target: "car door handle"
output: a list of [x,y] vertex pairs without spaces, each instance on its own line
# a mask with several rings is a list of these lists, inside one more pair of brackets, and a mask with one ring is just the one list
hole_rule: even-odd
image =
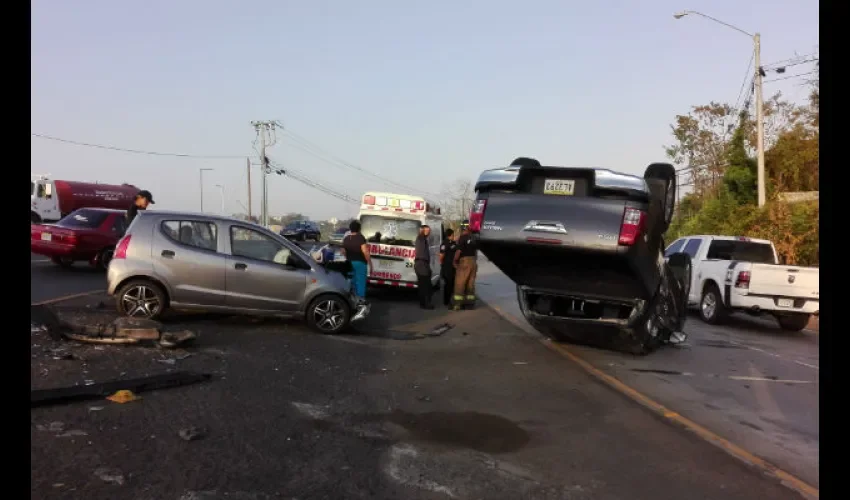
[[175,256],[175,252],[170,250],[163,250],[161,253],[162,256],[167,258],[171,258]]
[[247,269],[247,265],[243,263],[236,263],[233,267],[237,270],[243,270]]

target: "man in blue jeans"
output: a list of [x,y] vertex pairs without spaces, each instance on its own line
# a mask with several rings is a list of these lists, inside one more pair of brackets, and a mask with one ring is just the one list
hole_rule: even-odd
[[371,258],[369,253],[367,241],[361,233],[361,225],[359,221],[355,220],[350,223],[349,227],[350,233],[343,240],[343,250],[347,261],[351,264],[354,289],[356,294],[361,300],[365,300],[367,279],[372,269]]

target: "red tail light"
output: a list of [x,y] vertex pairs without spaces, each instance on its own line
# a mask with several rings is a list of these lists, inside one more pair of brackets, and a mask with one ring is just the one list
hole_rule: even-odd
[[78,242],[78,238],[76,235],[72,234],[70,235],[62,236],[62,240],[64,244],[65,243],[69,245],[76,245]]
[[483,223],[487,200],[479,199],[474,201],[472,209],[469,216],[469,227],[472,232],[480,232]]
[[750,280],[751,276],[749,271],[741,271],[737,276],[735,284],[735,288],[741,288],[748,289],[750,284]]
[[626,206],[624,213],[619,236],[619,244],[629,246],[633,245],[639,238],[644,227],[646,213],[640,210]]
[[113,255],[113,259],[126,259],[126,255],[131,239],[131,235],[126,235],[119,241],[117,245]]
[[365,195],[363,199],[363,203],[367,205],[374,205],[376,200],[374,195]]

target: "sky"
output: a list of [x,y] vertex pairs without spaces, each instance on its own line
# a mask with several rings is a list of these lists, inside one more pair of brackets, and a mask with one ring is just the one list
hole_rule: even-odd
[[[69,140],[146,151],[236,157],[227,159],[183,158],[125,153],[31,138],[31,174],[59,179],[133,184],[152,191],[159,209],[200,210],[200,168],[213,168],[203,174],[204,210],[214,212],[228,213],[245,212],[248,196],[246,156],[256,160],[254,120],[278,120],[284,128],[266,154],[273,161],[331,189],[357,199],[368,189],[416,194],[384,180],[415,188],[424,194],[439,194],[458,179],[474,180],[482,170],[506,166],[517,156],[530,156],[550,165],[602,167],[639,175],[650,162],[666,161],[663,147],[671,143],[670,126],[676,115],[711,101],[736,103],[752,52],[751,38],[695,15],[675,20],[671,14],[687,9],[701,12],[761,35],[763,65],[818,51],[819,3],[795,0],[628,1],[571,2],[563,0],[432,0],[425,2],[386,0],[254,0],[198,0],[127,2],[100,0],[32,0],[31,132]],[[357,207],[284,176],[269,177],[269,214],[301,212],[316,220],[356,215]],[[790,99],[803,101],[807,93],[800,77],[765,84],[765,96],[781,90]],[[253,214],[259,211],[260,171],[252,168]],[[786,76],[814,69],[804,65],[788,69]],[[370,176],[337,161],[377,174]]]

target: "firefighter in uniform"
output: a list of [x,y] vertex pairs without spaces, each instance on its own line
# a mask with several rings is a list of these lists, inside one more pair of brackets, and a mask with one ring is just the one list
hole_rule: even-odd
[[475,292],[475,282],[477,274],[477,241],[474,239],[467,220],[461,226],[462,234],[458,240],[453,261],[456,270],[453,297],[453,310],[459,310],[462,308],[470,308],[474,307],[476,299]]
[[448,307],[451,306],[451,297],[454,291],[455,273],[455,269],[453,260],[457,245],[454,238],[454,231],[447,228],[444,240],[440,248],[441,278],[444,280],[443,289],[443,304]]

